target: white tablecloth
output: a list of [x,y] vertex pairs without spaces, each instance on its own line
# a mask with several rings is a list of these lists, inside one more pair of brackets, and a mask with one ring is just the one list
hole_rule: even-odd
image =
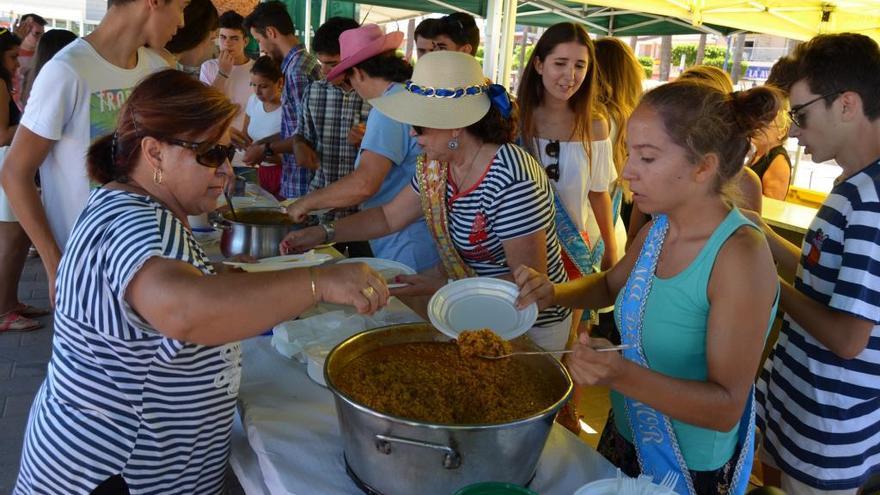
[[[335,495],[357,495],[362,493],[345,473],[342,446],[332,394],[309,379],[304,365],[280,355],[271,346],[269,337],[258,337],[242,342],[243,370],[238,409],[242,419],[242,427],[233,429],[231,465],[248,495],[260,494]],[[554,425],[538,466],[537,475],[529,488],[543,495],[571,495],[577,488],[590,481],[616,476],[616,469],[592,448],[558,425]]]

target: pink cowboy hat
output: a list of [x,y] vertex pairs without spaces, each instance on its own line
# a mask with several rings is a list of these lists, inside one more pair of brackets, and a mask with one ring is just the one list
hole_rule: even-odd
[[397,49],[403,40],[404,33],[399,31],[385,34],[377,24],[367,24],[358,28],[345,31],[339,37],[340,52],[341,58],[340,63],[331,70],[326,79],[331,81],[339,77],[350,68],[368,59],[387,51]]

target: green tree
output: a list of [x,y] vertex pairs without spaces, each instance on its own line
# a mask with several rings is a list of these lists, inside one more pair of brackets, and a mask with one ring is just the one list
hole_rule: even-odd
[[648,79],[652,78],[654,61],[651,57],[645,56],[641,56],[637,58],[639,62],[642,66],[645,72],[645,77]]
[[[512,66],[514,70],[520,70],[520,66],[519,61],[520,59],[521,45],[515,45],[514,48],[512,58],[513,61]],[[534,49],[534,45],[528,45],[526,48],[524,60],[524,64],[528,64],[530,58]],[[481,53],[482,52],[478,51],[477,57],[481,57]],[[482,51],[482,45],[480,49]]]
[[[692,44],[686,45],[679,45],[672,48],[672,57],[673,65],[677,66],[680,62],[682,54],[685,56],[685,68],[695,65],[696,61],[697,46]],[[716,67],[723,69],[724,65],[725,56],[729,54],[728,50],[724,47],[714,46],[705,46],[703,64]],[[749,65],[744,60],[741,64],[741,75],[744,75]],[[728,65],[732,64],[733,57],[730,53],[728,61]]]

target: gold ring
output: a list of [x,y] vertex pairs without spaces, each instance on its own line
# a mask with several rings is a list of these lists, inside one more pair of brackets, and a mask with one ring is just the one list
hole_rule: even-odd
[[374,295],[375,295],[375,289],[371,286],[361,290],[362,293],[365,297],[370,298]]

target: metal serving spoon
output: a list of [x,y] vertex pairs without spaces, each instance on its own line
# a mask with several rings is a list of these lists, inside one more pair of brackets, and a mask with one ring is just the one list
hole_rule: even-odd
[[[518,355],[531,355],[554,354],[565,354],[574,352],[573,348],[572,350],[546,351],[517,351],[497,356],[478,355],[477,357],[492,360],[497,360]],[[604,352],[624,350],[633,346],[629,345],[617,345],[615,346],[592,348],[597,352]]]
[[227,189],[224,186],[224,194],[226,201],[228,205],[234,221],[237,221],[237,216],[234,208],[233,203]]

